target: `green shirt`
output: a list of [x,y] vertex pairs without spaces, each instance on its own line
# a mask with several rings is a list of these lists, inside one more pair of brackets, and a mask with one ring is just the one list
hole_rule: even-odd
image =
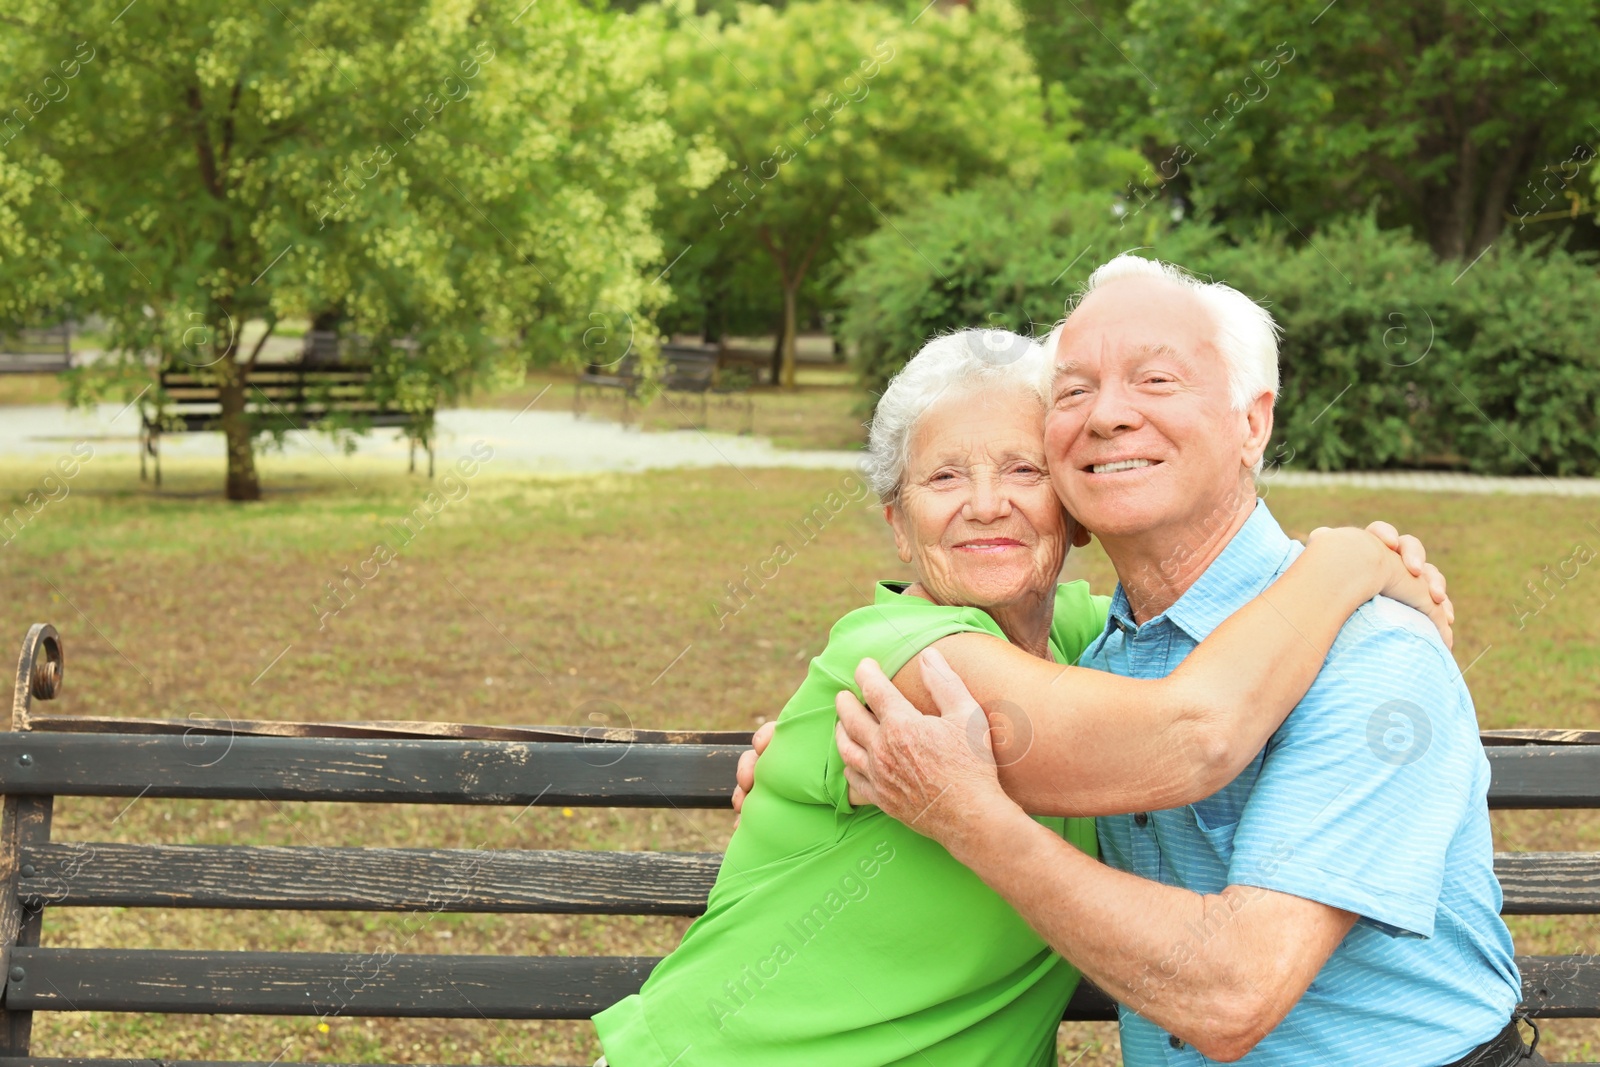
[[[939,845],[871,806],[852,808],[835,739],[835,694],[846,688],[860,695],[852,676],[862,658],[874,658],[891,677],[923,648],[952,633],[983,632],[1005,639],[997,624],[981,609],[943,606],[900,593],[900,584],[879,583],[874,604],[844,616],[783,711],[703,914],[637,993],[594,1017],[611,1067],[777,1067],[1004,1064],[1019,1067],[1053,1067],[1060,1013],[1080,978],[1077,971],[1049,948],[1007,903]],[[1079,581],[1058,587],[1050,652],[1058,662],[1073,662],[1103,628],[1109,602]],[[1082,850],[1095,855],[1094,820],[1040,818]]]

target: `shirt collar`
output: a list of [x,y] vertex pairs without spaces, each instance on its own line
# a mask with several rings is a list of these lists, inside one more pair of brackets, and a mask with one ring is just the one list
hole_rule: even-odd
[[[1190,588],[1162,615],[1148,621],[1145,626],[1165,618],[1198,642],[1204,640],[1214,629],[1267,586],[1284,569],[1296,546],[1271,514],[1264,501],[1258,499],[1250,517]],[[1106,631],[1116,628],[1132,634],[1138,627],[1120,582],[1112,600]]]
[[912,583],[903,581],[886,581],[878,581],[875,587],[873,600],[874,604],[882,604],[892,602],[898,602]]

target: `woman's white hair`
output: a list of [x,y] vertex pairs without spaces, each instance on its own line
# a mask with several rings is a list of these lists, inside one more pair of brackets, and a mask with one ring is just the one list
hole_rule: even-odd
[[[1225,363],[1229,380],[1231,405],[1236,412],[1246,409],[1262,392],[1270,392],[1275,399],[1279,390],[1278,337],[1281,329],[1267,310],[1237,290],[1223,283],[1202,281],[1178,266],[1125,253],[1103,264],[1092,273],[1080,291],[1078,302],[1104,283],[1127,277],[1160,277],[1190,288],[1211,316],[1215,328],[1214,342]],[[1066,320],[1062,320],[1051,332],[1046,347],[1053,367],[1056,345]]]
[[861,465],[869,484],[884,504],[897,500],[909,458],[911,439],[920,419],[947,393],[956,396],[973,389],[1009,388],[1037,398],[1042,407],[1046,400],[1048,359],[1044,349],[1033,340],[1003,329],[966,329],[930,340],[889,383],[877,406],[870,428],[867,455]]

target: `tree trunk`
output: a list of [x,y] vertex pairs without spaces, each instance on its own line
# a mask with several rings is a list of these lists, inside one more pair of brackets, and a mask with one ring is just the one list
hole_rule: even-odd
[[260,499],[261,493],[253,455],[253,436],[245,408],[248,368],[238,364],[231,353],[217,365],[221,378],[219,390],[221,409],[221,428],[224,433],[227,453],[226,498],[233,501],[255,501]]
[[781,319],[777,326],[769,367],[769,383],[775,387],[780,384],[782,373],[782,357],[785,334],[783,321]]
[[1527,171],[1539,140],[1540,128],[1535,124],[1513,140],[1499,156],[1484,188],[1478,222],[1470,243],[1464,250],[1464,256],[1474,257],[1497,241],[1503,231],[1506,218],[1514,206],[1513,184]]
[[795,389],[795,374],[797,319],[796,312],[798,289],[799,285],[796,281],[793,285],[785,285],[783,294],[784,322],[781,345],[782,388],[789,390]]

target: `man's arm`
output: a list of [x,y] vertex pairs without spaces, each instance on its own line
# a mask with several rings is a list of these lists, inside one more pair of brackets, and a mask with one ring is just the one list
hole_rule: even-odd
[[1189,1044],[1207,1058],[1229,1062],[1244,1056],[1287,1015],[1358,918],[1352,913],[1286,894],[1248,886],[1228,886],[1221,894],[1203,895],[1112,869],[1087,856],[1031,818],[1001,792],[983,810],[948,826],[930,812],[925,829],[1013,906],[1045,940],[1112,997]]
[[[1236,885],[1209,897],[1106,868],[1034,821],[1001,789],[982,711],[935,651],[923,653],[923,669],[942,716],[924,716],[902,698],[877,667],[868,660],[857,677],[875,712],[867,712],[850,692],[839,694],[839,743],[854,792],[944,846],[1017,909],[1042,937],[1111,995],[1211,1058],[1230,1061],[1243,1056],[1288,1013],[1356,920],[1353,913],[1266,889]],[[884,744],[871,744],[872,756],[850,736],[880,733]]]

